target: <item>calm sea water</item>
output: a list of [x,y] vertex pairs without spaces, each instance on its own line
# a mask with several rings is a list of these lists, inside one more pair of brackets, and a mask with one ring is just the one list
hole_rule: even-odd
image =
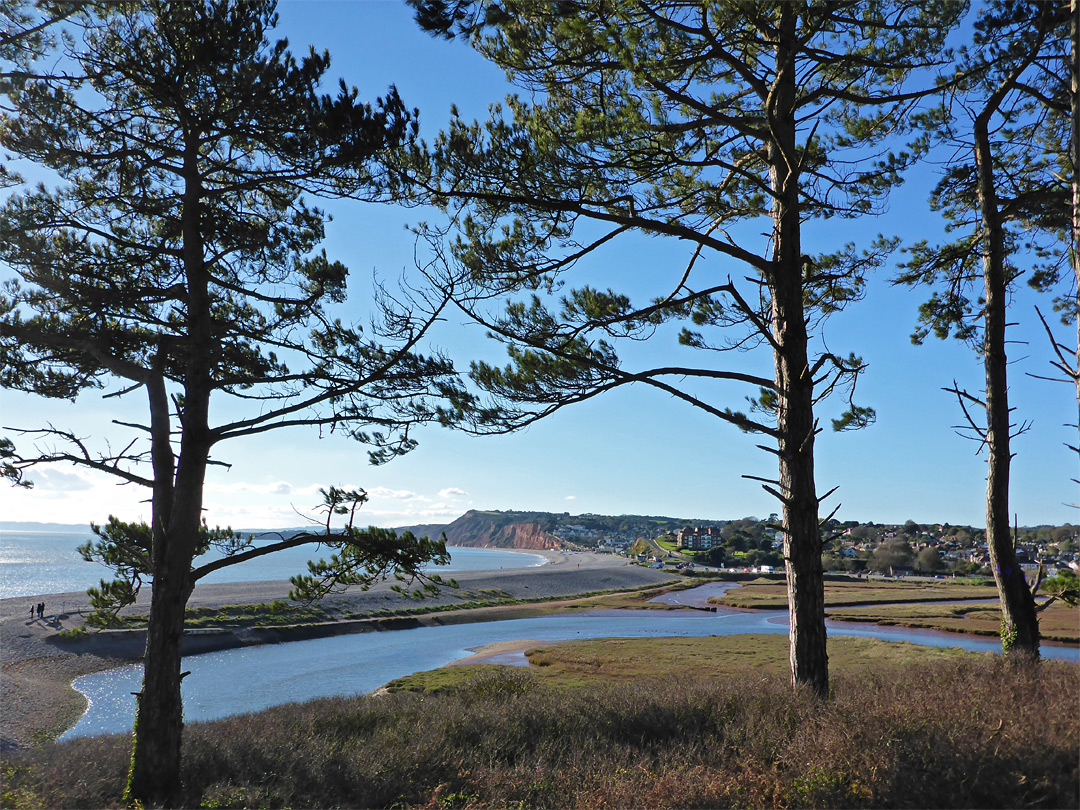
[[[110,571],[101,564],[85,562],[75,549],[95,536],[90,532],[54,533],[0,530],[0,598],[86,591],[88,587],[97,586],[101,578],[110,578]],[[313,557],[319,559],[320,553],[314,545],[276,553],[212,573],[200,582],[210,583],[285,580],[294,575],[308,572],[306,562]],[[448,573],[472,570],[491,570],[529,567],[545,564],[545,558],[539,555],[486,549],[450,547],[451,560],[450,565],[434,569]],[[221,556],[212,553],[203,558],[208,561]],[[324,546],[321,556],[328,556]]]

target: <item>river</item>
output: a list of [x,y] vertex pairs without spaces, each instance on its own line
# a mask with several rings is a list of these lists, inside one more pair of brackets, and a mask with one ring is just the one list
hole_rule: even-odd
[[[524,639],[544,641],[615,637],[693,637],[747,633],[788,633],[786,611],[745,612],[720,610],[716,613],[702,612],[596,611],[592,613],[366,633],[222,651],[184,658],[183,668],[192,673],[183,680],[184,715],[187,723],[266,709],[270,706],[322,697],[360,694],[375,690],[392,679],[443,666],[470,655],[471,651],[491,643]],[[135,665],[77,678],[75,685],[91,702],[85,715],[61,739],[131,731],[134,718],[134,692],[138,690],[142,667]],[[999,640],[907,629],[830,623],[830,635],[879,638],[942,647],[957,647],[973,651],[1000,652]],[[1044,646],[1045,657],[1080,661],[1080,648]]]

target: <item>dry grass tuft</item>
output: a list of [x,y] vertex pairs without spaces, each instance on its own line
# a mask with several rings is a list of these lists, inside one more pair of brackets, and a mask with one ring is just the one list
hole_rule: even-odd
[[[1029,667],[986,655],[836,674],[831,701],[790,689],[783,676],[744,674],[709,680],[625,682],[568,689],[551,688],[526,670],[486,666],[461,686],[438,693],[400,692],[382,696],[319,700],[188,727],[185,740],[185,806],[220,807],[577,808],[792,807],[1079,807],[1080,671],[1074,664],[1046,661]],[[129,753],[129,739],[116,736],[52,745],[33,755],[6,755],[3,778],[3,807],[109,807],[118,803]]]

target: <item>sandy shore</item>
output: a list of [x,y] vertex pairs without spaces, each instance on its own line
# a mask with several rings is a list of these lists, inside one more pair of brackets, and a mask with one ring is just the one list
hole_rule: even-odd
[[[60,639],[60,632],[79,627],[90,605],[85,592],[0,599],[0,749],[35,746],[51,740],[75,723],[85,706],[83,697],[71,687],[71,681],[79,676],[141,659],[142,635],[134,631],[92,633],[74,641]],[[529,551],[546,557],[549,563],[537,567],[451,573],[460,587],[446,590],[423,604],[448,605],[486,598],[483,591],[499,591],[515,599],[566,597],[593,591],[632,588],[671,580],[668,573],[630,564],[625,559],[609,555],[550,551]],[[288,581],[197,585],[188,607],[218,607],[226,605],[264,603],[288,598]],[[365,592],[356,587],[328,597],[320,605],[331,617],[418,605],[390,590],[391,583],[381,583]],[[287,634],[238,634],[186,637],[188,653],[287,638]],[[411,621],[422,623],[445,623],[449,621],[480,621],[501,617],[497,611],[484,609],[452,615],[443,613]],[[304,629],[312,635],[363,631],[364,622],[341,620],[328,627]],[[149,591],[128,611],[146,614],[149,607]],[[45,619],[31,618],[30,606],[45,601]]]

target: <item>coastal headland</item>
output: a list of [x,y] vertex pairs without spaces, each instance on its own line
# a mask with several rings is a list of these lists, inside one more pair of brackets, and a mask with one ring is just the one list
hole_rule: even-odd
[[[133,630],[92,632],[66,639],[61,633],[79,628],[90,604],[85,592],[5,598],[0,605],[0,749],[30,747],[54,738],[73,724],[85,707],[84,698],[70,686],[75,677],[141,660],[144,634]],[[416,602],[391,590],[393,580],[375,585],[366,591],[354,587],[327,597],[321,604],[330,615],[361,614],[406,607],[455,605],[474,600],[485,592],[497,591],[506,599],[560,599],[597,591],[627,590],[672,580],[669,573],[629,564],[624,558],[600,554],[532,549],[528,553],[548,558],[542,566],[453,573],[458,588],[443,588],[438,595]],[[483,621],[505,618],[512,608],[482,608],[395,618],[344,619],[292,628],[247,629],[185,636],[185,654],[190,654],[245,645],[286,641],[317,636],[466,621]],[[188,608],[267,603],[287,599],[290,586],[286,580],[202,585],[195,588]],[[150,590],[146,588],[129,612],[144,613],[149,609]],[[31,617],[31,607],[45,601],[44,619]]]

